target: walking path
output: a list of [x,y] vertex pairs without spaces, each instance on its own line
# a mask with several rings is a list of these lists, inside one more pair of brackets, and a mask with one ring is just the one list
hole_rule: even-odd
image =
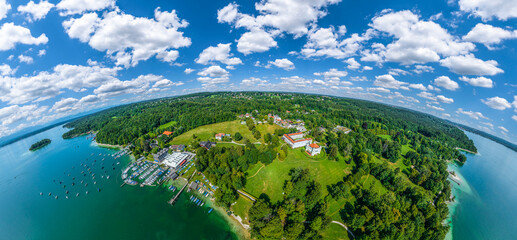
[[255,176],[260,172],[262,168],[264,168],[265,165],[262,165],[256,173],[252,176],[248,177],[248,179],[249,179]]
[[347,227],[347,226],[340,222],[337,221],[333,221],[331,222],[339,225],[346,229],[352,236],[354,239],[355,237],[355,236]]
[[237,191],[238,193],[246,197],[250,200],[254,202],[257,200],[253,197],[242,191],[238,190]]

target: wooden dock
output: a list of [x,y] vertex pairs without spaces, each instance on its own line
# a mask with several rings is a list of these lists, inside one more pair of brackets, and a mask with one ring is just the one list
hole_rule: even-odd
[[194,176],[197,171],[198,170],[194,170],[193,174],[191,175],[187,181],[187,182],[180,190],[175,196],[168,201],[169,204],[173,205],[179,197],[183,190],[189,185],[190,181]]

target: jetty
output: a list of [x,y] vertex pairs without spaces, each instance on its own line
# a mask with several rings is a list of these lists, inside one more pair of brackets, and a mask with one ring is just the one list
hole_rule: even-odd
[[198,170],[194,170],[193,174],[191,175],[185,184],[175,196],[168,201],[169,204],[172,205],[174,204],[179,197],[183,190],[188,186],[190,181],[194,176],[197,171]]

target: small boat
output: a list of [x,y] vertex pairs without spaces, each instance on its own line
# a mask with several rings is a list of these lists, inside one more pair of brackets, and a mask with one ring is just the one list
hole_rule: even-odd
[[52,196],[50,195],[53,193],[49,192],[48,196]]
[[40,192],[40,196],[44,195],[42,194],[44,193]]
[[208,212],[208,214],[212,212],[213,211],[212,207]]
[[67,199],[70,197],[66,196],[66,200]]
[[88,191],[86,191],[86,194],[88,194]]
[[55,199],[58,199],[58,196],[55,196]]
[[98,192],[101,192],[101,190],[102,189],[98,188]]
[[81,194],[79,193],[77,193],[76,196],[77,197]]
[[67,194],[70,192],[67,190],[66,193]]

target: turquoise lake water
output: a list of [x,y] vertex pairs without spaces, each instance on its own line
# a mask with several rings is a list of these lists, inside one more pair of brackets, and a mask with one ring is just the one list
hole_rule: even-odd
[[453,193],[456,197],[456,201],[451,208],[452,220],[453,227],[449,237],[455,240],[467,240],[488,239],[492,240],[505,239],[517,239],[517,153],[497,143],[478,135],[466,132],[466,134],[473,140],[480,154],[467,154],[467,162],[462,166],[453,165],[449,168],[459,174],[463,181],[461,185],[453,183]]
[[[166,203],[174,194],[161,187],[153,187],[125,186],[121,188],[122,181],[120,177],[121,169],[128,165],[129,157],[116,159],[106,156],[116,151],[98,147],[84,137],[64,141],[61,136],[66,130],[61,127],[57,127],[4,147],[0,149],[0,239],[175,239],[237,239],[224,218],[215,211],[208,213],[209,208],[194,206],[188,199],[190,195],[184,193],[173,207]],[[50,138],[53,143],[33,153],[28,150],[31,144],[45,138]],[[85,177],[81,172],[85,169],[80,164],[87,164],[95,175],[95,180],[88,173]],[[65,198],[67,189],[69,198]],[[110,175],[110,180],[103,176]]]

